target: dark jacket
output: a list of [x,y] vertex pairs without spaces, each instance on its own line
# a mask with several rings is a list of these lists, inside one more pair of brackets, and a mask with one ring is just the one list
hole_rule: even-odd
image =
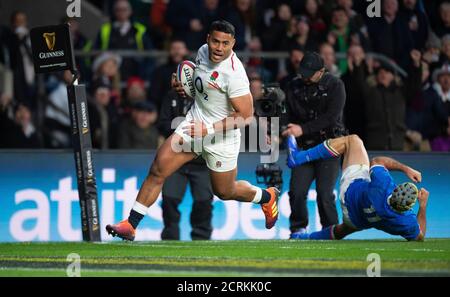
[[40,146],[39,140],[35,131],[31,135],[26,136],[21,126],[17,124],[14,120],[9,118],[6,111],[0,109],[0,131],[2,131],[2,137],[0,137],[0,148],[39,148]]
[[318,84],[306,85],[300,79],[296,78],[289,83],[287,90],[287,117],[289,122],[300,125],[303,131],[303,135],[297,139],[299,146],[306,148],[313,147],[326,139],[341,136],[345,134],[344,126],[342,121],[343,111],[346,96],[343,82],[339,79],[328,73],[326,73],[322,78]]
[[202,1],[200,0],[187,1],[179,0],[169,1],[167,6],[166,17],[165,17],[167,24],[171,27],[173,34],[173,38],[182,40],[186,43],[187,47],[191,50],[198,50],[198,41],[200,38],[204,42],[206,39],[206,35],[203,35],[204,32],[193,32],[190,27],[190,22],[192,19],[199,18],[199,14],[198,12],[202,6]]
[[426,14],[418,9],[411,10],[407,9],[403,9],[400,13],[400,17],[406,26],[409,26],[409,23],[413,18],[417,18],[418,27],[416,31],[410,31],[414,44],[414,48],[421,49],[425,48],[425,44],[428,38],[429,28],[429,23]]
[[416,95],[414,99],[409,102],[407,117],[407,122],[408,128],[420,132],[424,139],[432,140],[439,136],[443,136],[447,134],[447,126],[448,118],[450,115],[449,105],[446,106],[432,85],[426,89],[422,90],[420,93]]
[[413,67],[409,73],[409,77],[405,81],[403,86],[393,83],[387,88],[378,84],[372,86],[368,84],[364,70],[362,66],[354,67],[351,78],[354,84],[361,86],[362,96],[364,101],[365,129],[366,136],[365,141],[366,148],[370,150],[403,150],[406,127],[405,113],[407,100],[410,100],[420,90],[421,84],[421,69]]
[[168,63],[158,66],[152,74],[150,92],[149,96],[151,101],[156,104],[157,108],[159,110],[164,99],[167,95],[171,88],[171,81],[172,73],[176,73],[177,68],[177,64],[170,60]]
[[411,62],[408,53],[414,48],[414,41],[410,30],[400,16],[397,16],[392,24],[387,23],[384,17],[378,18],[373,18],[368,21],[368,28],[372,47],[375,52],[383,54],[393,59],[405,69]]
[[152,125],[148,128],[142,129],[137,126],[131,118],[125,118],[119,125],[117,141],[119,149],[157,149],[158,147],[159,133],[156,127]]
[[[349,69],[341,78],[345,85],[346,93],[346,101],[344,109],[344,122],[345,126],[350,134],[357,134],[361,139],[365,140],[365,118],[364,111],[365,113],[363,94],[361,88],[361,86],[353,82],[352,78],[352,74]],[[367,73],[367,67],[364,67],[364,73]]]

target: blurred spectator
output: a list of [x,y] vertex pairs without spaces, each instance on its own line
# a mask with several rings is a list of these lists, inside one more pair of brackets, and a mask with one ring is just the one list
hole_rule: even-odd
[[328,72],[337,77],[341,77],[341,73],[336,64],[336,57],[334,49],[331,45],[327,43],[323,43],[319,48],[319,53],[322,58],[324,61],[325,68],[326,68]]
[[[132,8],[127,0],[117,0],[114,5],[114,21],[106,23],[102,25],[95,44],[95,48],[103,50],[117,50],[121,49],[126,50],[135,50],[144,51],[152,48],[152,46],[144,25],[138,22],[131,22]],[[147,77],[151,68],[151,64],[148,59],[140,58],[124,58],[120,70],[121,75],[124,80],[131,76],[136,75],[143,77]]]
[[436,33],[439,38],[441,38],[445,35],[450,34],[450,3],[449,1],[445,1],[440,5],[439,10],[439,18],[434,27],[434,33]]
[[441,53],[439,61],[442,64],[446,63],[450,63],[450,34],[446,35],[442,38],[442,46]]
[[131,109],[136,103],[147,100],[147,94],[145,86],[145,81],[143,80],[139,77],[133,76],[134,77],[130,77],[127,81],[126,94],[126,98],[123,105],[124,109],[125,109],[125,113],[127,113],[131,112]]
[[236,41],[234,48],[237,51],[245,49],[247,45],[251,40],[254,35],[259,35],[258,28],[256,28],[256,21],[255,8],[252,0],[233,0],[232,2],[233,4],[227,14],[225,19],[234,25],[236,33],[235,37]]
[[45,147],[54,148],[67,148],[71,147],[71,125],[67,90],[66,86],[72,82],[72,74],[68,69],[66,71],[50,77],[47,85],[48,99],[45,105],[44,134]]
[[398,0],[384,0],[382,7],[382,18],[373,18],[368,21],[368,28],[372,46],[374,51],[385,55],[393,59],[404,68],[407,69],[410,64],[409,56],[404,54],[405,52],[409,52],[413,49],[414,41],[410,30],[407,23],[403,22],[401,18],[398,15]]
[[207,33],[207,29],[210,27],[211,23],[223,17],[223,7],[220,6],[220,0],[203,0],[202,6],[200,11],[201,13],[201,22],[204,28],[203,33],[201,37],[201,41],[198,47],[194,49],[196,50],[205,43],[206,36],[208,32]]
[[448,0],[442,0],[432,1],[420,0],[419,5],[423,8],[426,13],[428,17],[428,19],[432,27],[432,30],[434,30],[436,24],[439,19],[439,9],[440,5],[444,2],[448,2]]
[[[265,67],[263,59],[259,56],[262,50],[262,45],[260,41],[259,37],[253,37],[249,43],[248,42],[247,50],[251,55],[244,63],[246,67],[247,72],[257,73],[260,78],[266,83],[272,82],[272,74],[269,69]],[[273,69],[273,72],[276,73],[278,69]]]
[[263,96],[263,82],[260,77],[255,77],[250,80],[250,91],[252,95],[254,101],[261,99]]
[[[147,30],[146,32],[150,35],[151,25],[149,28],[149,13],[151,6],[153,3],[153,1],[139,0],[128,0],[132,8],[133,14],[133,20],[138,22],[147,26]],[[111,2],[111,0],[110,0],[106,2]]]
[[[429,38],[425,46],[425,50],[423,54],[423,60],[430,65],[431,72],[433,72],[433,69],[443,64],[443,61],[450,59],[450,34],[446,39],[445,35],[442,39],[442,41],[447,41],[448,47],[443,45],[443,43],[436,35],[432,33]],[[448,55],[444,54],[447,52],[449,57],[445,57]],[[449,51],[446,51],[447,47]]]
[[441,47],[440,49],[436,49],[437,45],[438,47],[438,42],[433,48],[429,48],[426,53],[424,58],[429,64],[430,62],[430,68],[431,72],[433,72],[437,69],[442,67],[445,64],[450,64],[450,34],[443,36],[440,45],[441,43]]
[[[450,65],[446,64],[441,68],[436,70],[433,74],[433,84],[430,96],[430,101],[434,95],[436,103],[435,112],[440,114],[440,118],[436,117],[435,127],[430,127],[430,131],[431,129],[439,134],[437,137],[432,140],[431,146],[434,151],[450,151]],[[447,122],[446,123],[444,115],[448,116],[447,117]]]
[[363,17],[354,10],[353,9],[353,0],[337,0],[337,5],[345,9],[346,12],[350,22],[350,27],[357,31],[362,30],[367,30],[367,28],[365,28],[365,23]]
[[421,85],[421,54],[418,50],[413,50],[410,55],[413,61],[413,66],[406,81],[403,86],[399,85],[395,80],[394,71],[391,65],[385,63],[381,63],[376,72],[376,80],[374,84],[370,84],[367,80],[361,60],[354,61],[354,65],[350,66],[351,79],[354,83],[360,86],[364,101],[365,115],[365,144],[368,150],[403,150],[406,130],[405,119],[405,113],[407,101],[420,91]]
[[219,0],[195,0],[191,1],[177,0],[171,0],[168,5],[166,19],[172,30],[172,38],[183,40],[189,50],[196,50],[205,43],[208,28],[213,21],[221,18],[223,13],[221,7],[219,7]]
[[27,26],[27,17],[25,13],[20,11],[15,11],[11,17],[11,27],[13,33],[10,40],[10,58],[11,68],[14,74],[14,98],[19,102],[23,102],[32,108],[36,107],[35,97],[36,93],[35,76],[34,67],[32,58],[31,45],[29,34],[29,30]]
[[427,39],[428,39],[429,25],[428,19],[424,11],[420,10],[418,7],[417,0],[403,0],[403,6],[399,16],[407,25],[411,33],[414,43],[414,49],[423,49],[425,46]]
[[323,40],[325,36],[327,31],[327,27],[325,22],[321,14],[319,5],[317,0],[308,0],[304,1],[304,11],[309,21],[310,31],[311,29],[312,34],[321,40]]
[[158,111],[161,107],[162,101],[165,97],[171,88],[171,84],[170,84],[172,73],[176,73],[177,65],[188,57],[189,52],[186,46],[185,42],[179,39],[174,39],[170,42],[169,49],[169,55],[167,63],[164,64],[156,68],[152,76],[151,82],[150,95],[150,99],[156,106]]
[[122,58],[114,53],[108,52],[104,52],[94,60],[92,67],[93,73],[93,80],[92,84],[94,87],[99,84],[105,84],[111,86],[111,97],[113,97],[113,104],[119,105],[121,98],[121,86],[120,88],[121,77],[119,71],[122,62]]
[[348,66],[348,71],[340,78],[344,81],[347,97],[344,109],[344,119],[345,127],[349,130],[349,134],[357,134],[361,139],[365,140],[365,112],[364,97],[362,90],[362,86],[354,82],[352,77],[354,69],[354,65],[360,65],[362,73],[367,78],[369,70],[365,62],[365,53],[363,48],[358,45],[352,45],[347,52]]
[[160,50],[164,48],[166,36],[169,36],[170,32],[170,28],[166,22],[166,16],[168,1],[164,0],[153,0],[151,5],[150,12],[149,22],[150,26],[149,29],[155,48]]
[[303,50],[298,46],[296,47],[292,47],[289,52],[289,58],[287,68],[287,75],[283,77],[280,81],[280,86],[283,91],[286,92],[288,83],[298,75],[298,71],[300,62],[303,58],[304,54]]
[[406,116],[406,124],[407,128],[405,146],[405,151],[430,151],[431,149],[429,140],[427,136],[427,127],[429,127],[429,123],[424,122],[423,119],[431,115],[431,120],[433,116],[433,108],[429,108],[431,102],[428,97],[426,91],[430,86],[429,80],[430,76],[430,71],[429,66],[426,62],[422,62],[422,86],[419,92],[409,99],[407,103]]
[[[209,23],[214,19],[227,18],[236,26],[237,33],[235,50],[248,50],[252,55],[247,62],[248,77],[255,78],[253,89],[258,90],[258,83],[268,83],[276,78],[282,87],[296,76],[299,62],[305,50],[319,50],[330,73],[338,75],[340,71],[347,90],[347,100],[344,119],[351,133],[357,133],[362,139],[366,137],[364,129],[368,127],[365,113],[373,107],[365,106],[368,100],[362,90],[368,84],[359,85],[352,79],[361,65],[363,75],[371,85],[372,59],[365,59],[365,52],[371,52],[370,48],[393,59],[404,69],[408,70],[412,60],[404,53],[416,48],[424,51],[423,58],[429,65],[429,73],[439,73],[444,65],[450,64],[450,2],[446,0],[431,1],[423,0],[383,0],[382,17],[367,19],[367,28],[363,18],[367,5],[364,1],[342,0],[297,0],[293,1],[243,0],[224,1],[218,0],[167,1],[159,0],[152,1],[149,21],[154,28],[147,28],[130,16],[133,12],[128,0],[106,1],[102,7],[113,12],[112,20],[102,26],[95,43],[98,49],[152,49],[149,31],[159,38],[159,48],[163,49],[168,35],[172,34],[169,50],[170,57],[167,63],[159,67],[152,73],[149,92],[147,97],[147,79],[152,68],[143,63],[141,59],[125,58],[109,53],[100,54],[95,60],[83,57],[76,57],[76,64],[88,86],[108,85],[110,89],[110,98],[106,110],[117,117],[121,107],[125,107],[126,116],[130,114],[132,106],[137,102],[150,100],[159,109],[170,87],[170,79],[178,63],[189,56],[185,44],[174,35],[187,40],[194,50],[204,43]],[[23,103],[19,114],[26,114],[23,109],[31,109],[31,118],[44,119],[43,131],[37,131],[39,136],[43,133],[46,147],[70,147],[70,125],[64,79],[62,75],[47,81],[48,101],[41,111],[37,110],[36,87],[28,33],[27,16],[18,10],[11,15],[11,29],[0,25],[0,100],[2,121],[18,127],[15,114],[19,109],[17,103]],[[439,75],[444,83],[440,84],[426,74],[428,65],[423,65],[423,77],[429,79],[417,85],[416,93],[403,97],[407,103],[408,139],[413,145],[437,138],[442,143],[446,128],[442,126],[436,127],[438,102],[445,102],[445,88],[446,74]],[[381,78],[387,82],[394,70],[383,64],[374,83],[380,94],[397,95],[400,87],[393,78],[390,87],[382,87]],[[69,22],[75,50],[89,51],[93,44],[83,36],[79,30],[78,19],[64,19]],[[263,51],[289,51],[289,59],[280,68],[276,59],[262,59],[259,54]],[[375,122],[375,117],[370,119],[372,126],[388,126],[380,116]],[[121,102],[121,80],[126,81],[125,100]],[[114,147],[113,135],[108,140],[108,147]],[[349,58],[336,60],[336,56],[341,57],[347,53]],[[147,18],[148,10],[138,15]],[[370,32],[371,43],[368,41],[366,29]],[[13,130],[23,134],[24,129]],[[331,22],[329,28],[324,20]],[[439,125],[444,125],[440,116]],[[428,30],[430,23],[434,31]],[[126,72],[122,77],[118,72]],[[97,117],[102,113],[96,111]],[[130,3],[143,2],[138,0]]]
[[91,131],[92,143],[92,147],[100,149],[106,149],[115,148],[116,144],[116,138],[118,119],[118,115],[117,108],[111,103],[111,89],[110,85],[99,80],[93,88],[92,97],[88,102],[89,119]]
[[156,121],[158,116],[155,105],[146,101],[139,101],[134,104],[132,108],[131,117],[129,118],[124,118],[120,124],[118,134],[118,148],[125,149],[156,149],[163,143],[163,139],[159,134],[158,130],[155,126]]
[[[5,148],[38,148],[40,146],[35,127],[32,121],[32,115],[29,107],[22,103],[19,103],[14,109],[14,116],[12,120],[5,112],[7,111],[7,107],[11,101],[8,102],[0,102],[0,126],[3,133],[0,139],[0,147]],[[2,106],[6,109],[2,110]]]
[[[355,29],[350,26],[349,17],[345,9],[341,7],[338,7],[333,10],[330,29],[327,38],[328,43],[333,46],[336,53],[340,53],[344,55],[352,44],[360,45],[364,48],[368,48],[368,43],[364,35],[359,31],[355,31]],[[338,68],[341,73],[345,73],[347,69],[347,62],[345,58],[343,58],[338,60]]]
[[318,51],[319,40],[317,36],[310,30],[310,26],[308,18],[302,16],[297,18],[296,27],[294,34],[290,39],[289,48],[294,47],[301,47],[305,51]]
[[285,3],[281,3],[277,8],[277,13],[270,22],[270,26],[262,33],[262,37],[263,47],[265,51],[277,51],[286,49],[288,42],[288,31],[291,24],[292,15],[290,7]]

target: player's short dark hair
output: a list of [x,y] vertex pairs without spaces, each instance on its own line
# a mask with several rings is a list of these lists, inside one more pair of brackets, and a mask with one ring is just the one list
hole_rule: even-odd
[[209,33],[210,35],[213,31],[217,31],[229,34],[234,37],[235,35],[235,27],[230,23],[224,20],[217,20],[219,21],[215,21],[210,25],[209,29]]

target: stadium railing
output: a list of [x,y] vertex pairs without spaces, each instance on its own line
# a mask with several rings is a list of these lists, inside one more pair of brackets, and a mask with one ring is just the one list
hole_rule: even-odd
[[[286,52],[265,52],[237,51],[236,54],[244,60],[252,57],[256,57],[268,60],[277,60],[278,64],[278,71],[282,72],[286,70],[286,62],[290,55]],[[152,50],[148,51],[124,50],[111,50],[110,52],[116,53],[122,57],[141,57],[154,58],[159,63],[163,63],[167,59],[169,55],[168,51]],[[399,74],[404,77],[408,76],[407,72],[398,65],[392,59],[382,54],[373,52],[369,52],[365,55],[372,58],[388,64]],[[100,50],[94,50],[89,52],[85,52],[77,49],[75,52],[76,57],[94,57],[104,52]],[[336,59],[342,59],[347,57],[346,53],[336,53]],[[195,53],[191,53],[189,58],[193,59],[195,57]]]

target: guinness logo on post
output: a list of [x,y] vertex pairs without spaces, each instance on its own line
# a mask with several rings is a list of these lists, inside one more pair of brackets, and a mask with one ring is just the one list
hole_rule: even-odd
[[43,34],[43,38],[45,39],[47,46],[49,50],[53,51],[55,44],[56,39],[55,36],[56,35],[55,32],[51,32],[53,33],[45,33]]
[[67,24],[62,24],[62,25],[38,27],[31,29],[30,34],[32,49],[32,55],[34,63],[35,73],[43,73],[67,70],[75,70],[75,65],[69,28]]

